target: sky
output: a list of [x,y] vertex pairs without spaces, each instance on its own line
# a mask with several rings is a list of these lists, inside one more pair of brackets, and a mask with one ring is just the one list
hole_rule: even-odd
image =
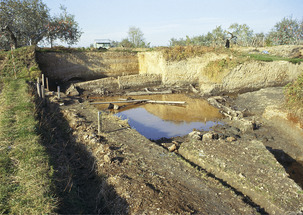
[[222,26],[225,31],[232,23],[246,24],[256,33],[267,33],[273,28],[276,23],[280,21],[285,17],[291,17],[299,20],[303,20],[303,0],[41,0],[49,7],[51,16],[60,14],[60,5],[66,6],[68,13],[75,15],[75,19],[78,23],[83,33],[80,40],[75,46],[78,47],[87,47],[94,43],[94,39],[108,39],[116,41],[120,41],[128,36],[128,31],[130,27],[137,27],[143,32],[146,42],[150,42],[152,46],[168,46],[170,38],[185,38],[187,34],[190,37],[202,35],[210,32],[218,26]]

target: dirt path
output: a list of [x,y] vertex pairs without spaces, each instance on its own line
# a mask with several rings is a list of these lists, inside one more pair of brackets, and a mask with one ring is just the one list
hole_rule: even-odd
[[[258,214],[261,209],[248,198],[226,183],[194,165],[192,165],[181,157],[174,153],[169,152],[162,147],[150,141],[134,130],[129,128],[125,122],[109,115],[104,115],[102,120],[103,124],[101,137],[97,135],[97,110],[86,102],[80,103],[75,99],[64,98],[59,101],[51,100],[60,104],[60,108],[63,115],[67,120],[72,130],[72,136],[79,144],[84,146],[94,159],[94,168],[98,177],[103,176],[105,186],[113,187],[116,197],[109,199],[110,193],[103,187],[97,187],[99,193],[111,208],[111,213],[150,214],[176,214],[174,213],[187,214]],[[121,200],[116,201],[117,198]]]

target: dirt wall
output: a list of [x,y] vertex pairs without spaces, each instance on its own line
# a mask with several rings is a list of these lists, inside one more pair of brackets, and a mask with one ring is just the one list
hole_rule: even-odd
[[106,90],[107,91],[110,91],[120,89],[138,88],[156,86],[161,85],[161,76],[157,75],[154,75],[145,74],[141,75],[133,75],[114,77],[104,78],[75,84],[75,86],[81,89],[90,91],[97,94],[104,94]]
[[[228,58],[232,59],[232,57],[225,54],[207,53],[202,56],[176,62],[169,62],[165,60],[161,52],[147,52],[138,54],[139,64],[139,74],[157,74],[162,75],[162,80],[163,84],[171,85],[180,84],[195,84],[199,86],[201,93],[206,96],[216,95],[224,93],[233,93],[246,92],[274,86],[284,86],[288,83],[296,79],[303,71],[303,64],[295,64],[285,61],[264,62],[260,61],[248,61],[224,73],[220,74],[220,77],[214,77],[210,78],[205,69],[209,62]],[[291,53],[291,48],[287,53]],[[284,47],[283,53],[286,52]]]
[[169,62],[165,60],[161,52],[146,52],[138,54],[139,64],[139,74],[158,74],[162,75],[162,80],[163,84],[172,85],[179,84],[183,85],[184,84],[197,84],[201,82],[201,80],[207,79],[203,72],[204,69],[210,61],[226,58],[228,56],[224,54],[208,53],[200,57],[191,58],[186,60],[184,60],[177,62]]
[[51,79],[66,81],[73,79],[90,80],[107,77],[115,77],[125,75],[129,75],[138,74],[138,70],[139,71],[137,53],[121,52],[114,52],[109,51],[107,52],[77,52],[69,53],[47,52],[37,52],[37,61],[41,70],[42,70],[45,75]]
[[284,86],[288,83],[296,79],[303,71],[303,64],[294,64],[289,62],[283,61],[266,62],[252,61],[240,65],[235,68],[227,73],[224,77],[222,81],[218,82],[208,82],[206,81],[200,82],[200,89],[201,93],[207,96],[216,95],[224,93],[239,93],[253,91],[258,90],[263,88],[272,87]]
[[262,88],[277,86],[284,86],[288,83],[296,79],[303,71],[303,64],[294,64],[289,62],[283,61],[276,61],[274,62],[256,62],[244,63],[228,73],[223,79],[222,90],[229,92],[249,91],[258,90]]
[[[91,80],[109,77],[115,77],[115,84],[109,87],[113,87],[117,83],[118,88],[127,88],[130,86],[140,86],[144,83],[147,87],[156,83],[167,85],[184,85],[193,84],[198,87],[202,94],[207,96],[225,93],[232,93],[245,92],[273,86],[283,86],[297,78],[298,75],[303,72],[303,64],[294,64],[284,61],[265,62],[257,61],[248,61],[227,72],[220,73],[220,77],[210,77],[205,68],[210,62],[222,59],[227,59],[231,60],[233,56],[225,54],[207,53],[199,57],[195,57],[180,61],[166,61],[161,51],[138,52],[138,54],[130,52],[125,52],[110,51],[106,52],[77,52],[69,53],[47,52],[37,52],[37,60],[42,71],[51,79],[60,80],[64,82],[74,79],[87,80]],[[290,55],[295,47],[275,47],[276,51],[281,49],[284,55]],[[141,81],[141,77],[126,77],[129,75],[151,75],[156,78],[149,81],[145,80]],[[244,53],[252,49],[243,49]],[[270,54],[276,54],[272,49]],[[118,83],[119,79],[125,82]],[[96,81],[100,84],[104,81]],[[256,51],[256,49],[251,50]]]

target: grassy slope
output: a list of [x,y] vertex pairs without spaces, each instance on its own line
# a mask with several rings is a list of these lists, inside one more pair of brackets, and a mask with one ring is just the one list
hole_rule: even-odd
[[[16,50],[13,54],[15,58],[12,58],[12,53],[0,53],[5,64],[1,68],[1,80],[2,90],[0,100],[1,104],[0,117],[0,213],[21,214],[39,214],[52,213],[56,210],[57,201],[54,197],[51,191],[53,186],[51,179],[53,172],[49,163],[49,159],[44,147],[40,143],[40,138],[36,131],[37,123],[35,116],[35,106],[26,79],[34,78],[33,73],[37,73],[36,65],[34,60],[33,47]],[[17,79],[15,77],[15,70]]]

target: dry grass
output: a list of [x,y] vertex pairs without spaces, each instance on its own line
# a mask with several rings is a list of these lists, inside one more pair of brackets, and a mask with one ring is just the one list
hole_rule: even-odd
[[211,47],[203,46],[176,46],[172,47],[164,47],[157,49],[160,50],[162,52],[164,57],[166,61],[178,61],[185,60],[192,57],[200,56],[208,52],[214,52],[215,50],[219,51],[216,49]]

